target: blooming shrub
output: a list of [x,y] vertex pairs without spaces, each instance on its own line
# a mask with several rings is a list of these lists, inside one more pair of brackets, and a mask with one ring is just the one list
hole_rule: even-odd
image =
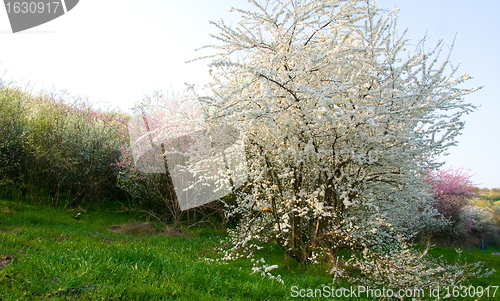
[[[397,10],[385,11],[378,9],[372,1],[340,0],[318,0],[262,1],[250,0],[255,10],[234,9],[242,18],[233,28],[222,22],[213,23],[219,31],[210,71],[213,78],[210,95],[200,97],[208,112],[207,121],[213,125],[232,126],[244,134],[249,177],[248,184],[236,191],[236,203],[227,205],[228,216],[239,216],[238,225],[229,232],[229,248],[224,251],[224,259],[253,258],[265,242],[275,241],[289,256],[302,263],[314,263],[319,256],[336,258],[341,249],[366,249],[363,259],[352,264],[368,275],[375,273],[388,283],[398,284],[399,279],[381,272],[402,239],[408,240],[420,232],[445,226],[447,222],[434,206],[424,174],[439,167],[437,160],[454,142],[464,125],[461,116],[475,109],[462,98],[476,90],[457,87],[471,77],[467,74],[458,75],[447,59],[440,60],[441,43],[429,51],[423,47],[423,42],[416,47],[396,29]],[[442,270],[408,250],[403,250],[394,262],[408,270],[418,266],[419,273],[444,275],[454,267]],[[384,260],[375,260],[376,255]]]
[[469,245],[478,247],[480,244],[480,239],[485,239],[488,244],[497,244],[500,242],[499,235],[500,228],[495,213],[492,209],[480,207],[472,205],[467,205],[462,208],[459,214],[459,218],[456,227],[459,238],[465,240]]

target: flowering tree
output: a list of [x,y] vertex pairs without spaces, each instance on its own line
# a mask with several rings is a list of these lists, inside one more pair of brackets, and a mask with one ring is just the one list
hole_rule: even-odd
[[471,176],[463,169],[450,169],[446,170],[437,170],[428,174],[427,177],[432,189],[432,194],[435,201],[436,201],[435,206],[444,216],[454,221],[458,221],[460,211],[464,206],[468,205],[471,198],[479,196],[475,191],[475,187],[471,180]]
[[319,252],[334,257],[340,248],[381,247],[395,241],[398,236],[409,237],[440,219],[433,218],[438,214],[432,207],[423,178],[424,171],[439,166],[434,159],[453,144],[464,124],[459,118],[475,108],[463,101],[463,96],[476,90],[459,88],[469,75],[458,76],[447,60],[439,59],[441,44],[430,50],[425,50],[423,40],[416,48],[396,29],[397,11],[385,12],[376,8],[372,1],[338,0],[310,1],[302,0],[280,1],[250,1],[256,8],[252,11],[236,9],[242,19],[234,28],[221,21],[217,23],[219,44],[211,47],[217,51],[210,66],[213,79],[211,96],[201,98],[210,115],[209,122],[219,125],[231,125],[244,132],[249,172],[247,185],[239,190],[237,204],[229,208],[229,213],[242,217],[239,226],[230,233],[234,247],[228,255],[232,258],[252,254],[263,242],[274,240],[291,256],[300,262],[311,262]]

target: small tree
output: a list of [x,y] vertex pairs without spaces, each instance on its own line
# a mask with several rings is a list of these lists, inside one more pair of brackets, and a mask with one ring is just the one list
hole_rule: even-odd
[[456,76],[457,70],[450,67],[448,60],[439,60],[441,44],[429,51],[424,46],[425,39],[416,48],[396,29],[397,11],[385,12],[375,7],[373,1],[337,0],[311,1],[300,0],[282,1],[250,1],[256,8],[252,11],[234,9],[243,16],[234,28],[222,22],[214,23],[220,32],[215,36],[221,44],[211,47],[218,51],[210,65],[212,77],[212,96],[201,98],[210,113],[209,122],[219,125],[230,125],[244,131],[249,173],[248,185],[238,193],[237,205],[229,208],[229,214],[241,216],[239,226],[230,233],[234,247],[227,255],[232,258],[252,254],[263,242],[274,240],[292,257],[301,262],[311,262],[317,252],[335,257],[339,248],[381,248],[397,241],[396,236],[401,235],[407,238],[433,223],[438,223],[422,174],[439,166],[434,159],[453,144],[464,124],[460,119],[462,115],[472,111],[475,107],[464,102],[463,96],[476,90],[457,87],[469,78],[467,74]]
[[141,102],[137,103],[134,108],[134,114],[127,124],[130,142],[128,148],[122,148],[122,159],[118,164],[124,169],[120,176],[120,186],[129,193],[131,197],[137,201],[142,209],[146,209],[149,214],[162,221],[173,222],[176,228],[183,214],[180,209],[170,170],[168,164],[165,147],[166,139],[159,138],[158,131],[166,121],[173,118],[168,110],[172,107],[178,108],[182,101],[182,95],[167,95],[157,90],[152,94],[144,97]]
[[[244,176],[244,167],[241,173],[235,168],[244,166],[244,153],[241,149],[238,137],[239,133],[231,128],[206,128],[202,110],[197,99],[190,96],[166,94],[159,91],[143,99],[136,107],[137,114],[129,122],[131,149],[135,165],[130,170],[129,176],[135,177],[135,180],[122,177],[122,183],[130,182],[123,187],[136,192],[141,191],[135,188],[146,188],[141,190],[146,192],[145,199],[155,202],[163,207],[160,211],[153,213],[160,218],[164,217],[171,218],[176,226],[182,217],[187,215],[183,211],[204,205],[227,194],[231,190],[242,184]],[[124,166],[130,166],[130,162],[124,161]],[[240,155],[235,155],[238,148]],[[213,206],[205,206],[204,210],[208,207],[217,208]],[[154,180],[144,182],[144,179]],[[145,185],[136,185],[141,182]],[[147,189],[151,184],[155,185]],[[195,214],[198,210],[192,210]],[[232,155],[228,156],[226,152]]]

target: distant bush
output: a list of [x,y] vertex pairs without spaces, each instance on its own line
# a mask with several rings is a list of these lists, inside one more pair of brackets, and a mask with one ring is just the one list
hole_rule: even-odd
[[477,191],[483,199],[489,201],[489,202],[493,202],[500,201],[500,188],[495,188],[491,189],[485,188],[480,188],[482,189],[477,189]]
[[439,240],[448,240],[449,242],[463,244],[470,246],[478,246],[482,238],[486,239],[488,243],[496,244],[500,243],[498,214],[493,209],[490,205],[478,206],[475,200],[481,196],[471,180],[471,177],[465,169],[450,169],[446,170],[439,170],[428,174],[427,178],[432,190],[432,195],[435,201],[435,208],[446,218],[450,220],[449,226],[442,231]]
[[26,101],[27,95],[19,89],[15,88],[6,88],[2,85],[0,89],[0,188],[10,194],[12,193],[13,187],[21,187],[26,173],[26,157],[26,152],[25,125],[27,117],[27,110]]

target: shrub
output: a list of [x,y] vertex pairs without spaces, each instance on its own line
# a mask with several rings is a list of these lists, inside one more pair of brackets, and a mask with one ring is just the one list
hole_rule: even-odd
[[22,198],[57,206],[61,205],[60,198],[65,197],[67,205],[76,206],[88,199],[96,199],[120,197],[116,184],[117,166],[114,164],[119,156],[119,146],[125,142],[123,115],[116,112],[102,112],[95,109],[85,100],[62,93],[58,94],[39,93],[35,95],[10,86],[0,88],[0,139],[0,184],[12,197],[14,192],[18,192]]

